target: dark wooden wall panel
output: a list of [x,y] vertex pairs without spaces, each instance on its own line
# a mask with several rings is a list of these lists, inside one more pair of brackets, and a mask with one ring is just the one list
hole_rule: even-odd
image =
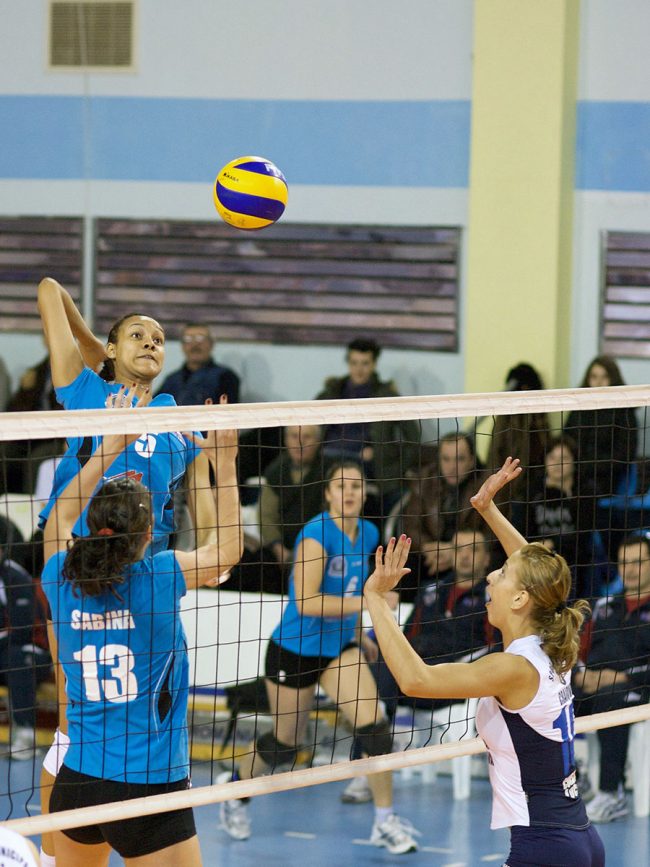
[[204,322],[213,325],[220,339],[305,344],[344,344],[356,336],[376,336],[383,346],[458,351],[459,228],[352,226],[278,224],[258,233],[243,233],[219,222],[195,222],[103,219],[96,222],[95,326],[98,333],[106,333],[114,320],[126,312],[144,309],[161,321],[170,337],[178,337],[184,322]]
[[0,332],[23,331],[39,333],[42,329],[37,308],[36,296],[38,283],[45,276],[53,276],[66,286],[75,300],[79,299],[83,258],[82,249],[83,226],[81,218],[26,217],[0,217]]
[[601,323],[601,348],[603,352],[616,356],[645,358],[650,357],[650,233],[630,232],[608,232],[604,234],[603,257],[603,297]]

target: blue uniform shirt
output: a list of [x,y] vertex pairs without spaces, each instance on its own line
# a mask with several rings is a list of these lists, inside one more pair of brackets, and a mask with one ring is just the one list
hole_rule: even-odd
[[82,596],[62,574],[66,551],[50,557],[43,571],[42,586],[50,604],[59,657],[65,673],[68,699],[67,716],[71,743],[64,764],[72,770],[98,778],[137,783],[165,783],[187,778],[189,767],[187,722],[188,664],[186,640],[180,617],[180,600],[186,593],[185,580],[172,550],[130,564],[124,571],[124,583],[116,587],[123,601],[109,591],[97,597]]
[[[173,432],[143,435],[118,456],[108,469],[103,481],[122,476],[132,476],[142,483],[152,494],[153,537],[151,551],[155,553],[168,548],[169,536],[174,528],[172,495],[183,477],[188,466],[196,457],[197,447],[180,433]],[[57,398],[66,410],[104,408],[108,396],[118,391],[121,383],[108,383],[87,367],[71,383],[56,390]],[[40,514],[39,526],[43,527],[55,500],[97,448],[102,437],[69,437],[67,450],[56,470],[50,499]],[[159,394],[151,402],[150,406],[176,406],[172,395]],[[88,532],[84,513],[75,526],[73,535],[84,535]]]
[[[379,534],[375,525],[360,518],[354,543],[340,528],[326,511],[314,517],[302,528],[296,540],[296,548],[305,539],[313,539],[322,546],[326,554],[323,577],[320,589],[321,594],[343,597],[360,596],[369,573],[369,558],[376,550],[379,540]],[[294,653],[307,656],[337,657],[345,646],[354,641],[358,615],[354,614],[343,617],[326,617],[302,616],[297,609],[294,575],[292,571],[289,590],[289,599],[281,621],[272,634],[273,641]]]

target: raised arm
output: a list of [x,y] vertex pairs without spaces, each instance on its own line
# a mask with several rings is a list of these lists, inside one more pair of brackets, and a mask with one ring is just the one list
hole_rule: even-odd
[[521,474],[522,470],[519,464],[519,460],[508,457],[500,470],[488,477],[479,490],[470,500],[471,504],[484,519],[499,541],[508,557],[527,544],[527,541],[504,515],[500,511],[493,499],[500,490]]
[[298,610],[303,616],[341,618],[354,614],[361,614],[362,600],[359,596],[344,597],[322,593],[322,584],[327,558],[326,552],[319,542],[311,538],[306,538],[301,541],[296,550],[294,570],[294,581],[296,604]]
[[76,475],[72,479],[56,500],[53,508],[48,517],[44,530],[44,558],[45,562],[57,552],[65,549],[72,536],[72,529],[91,498],[99,482],[118,454],[137,438],[137,434],[126,435],[119,434],[104,437],[91,457]]
[[38,307],[49,352],[53,383],[55,387],[62,387],[71,383],[86,365],[94,370],[106,357],[103,345],[88,327],[69,294],[55,279],[47,277],[43,279],[38,286]]
[[210,540],[191,552],[175,551],[176,558],[183,572],[188,589],[208,583],[220,583],[228,577],[228,573],[240,560],[243,549],[243,531],[241,521],[238,483],[236,470],[237,440],[237,431],[210,431],[205,441],[194,438],[214,470],[216,481],[215,492],[208,485],[205,491],[212,497],[213,505],[212,509],[213,521],[204,513],[198,516],[198,521],[205,522],[202,531]]
[[384,658],[403,693],[407,696],[429,698],[463,698],[487,696],[498,696],[507,707],[520,707],[530,700],[531,689],[534,695],[536,672],[523,657],[504,653],[491,654],[471,663],[443,663],[430,666],[423,661],[410,644],[398,625],[388,604],[387,597],[402,577],[410,571],[405,566],[410,548],[410,539],[403,535],[398,541],[392,538],[384,551],[381,547],[377,549],[375,569],[364,586],[364,596],[373,624],[376,637]]

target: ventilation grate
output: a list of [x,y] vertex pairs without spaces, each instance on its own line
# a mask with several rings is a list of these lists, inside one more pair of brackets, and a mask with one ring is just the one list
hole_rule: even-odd
[[61,2],[54,0],[50,5],[50,66],[54,68],[67,67],[96,67],[126,69],[133,65],[133,2]]

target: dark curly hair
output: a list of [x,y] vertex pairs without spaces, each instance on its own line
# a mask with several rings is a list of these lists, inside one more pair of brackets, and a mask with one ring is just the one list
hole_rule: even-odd
[[[90,535],[76,538],[70,543],[64,563],[63,575],[82,596],[99,596],[108,590],[121,600],[117,587],[124,582],[123,570],[131,563],[135,562],[142,545],[143,535],[151,525],[151,503],[149,491],[139,482],[126,476],[106,481],[92,499],[88,508],[87,521]],[[102,530],[112,532],[103,534]]]

